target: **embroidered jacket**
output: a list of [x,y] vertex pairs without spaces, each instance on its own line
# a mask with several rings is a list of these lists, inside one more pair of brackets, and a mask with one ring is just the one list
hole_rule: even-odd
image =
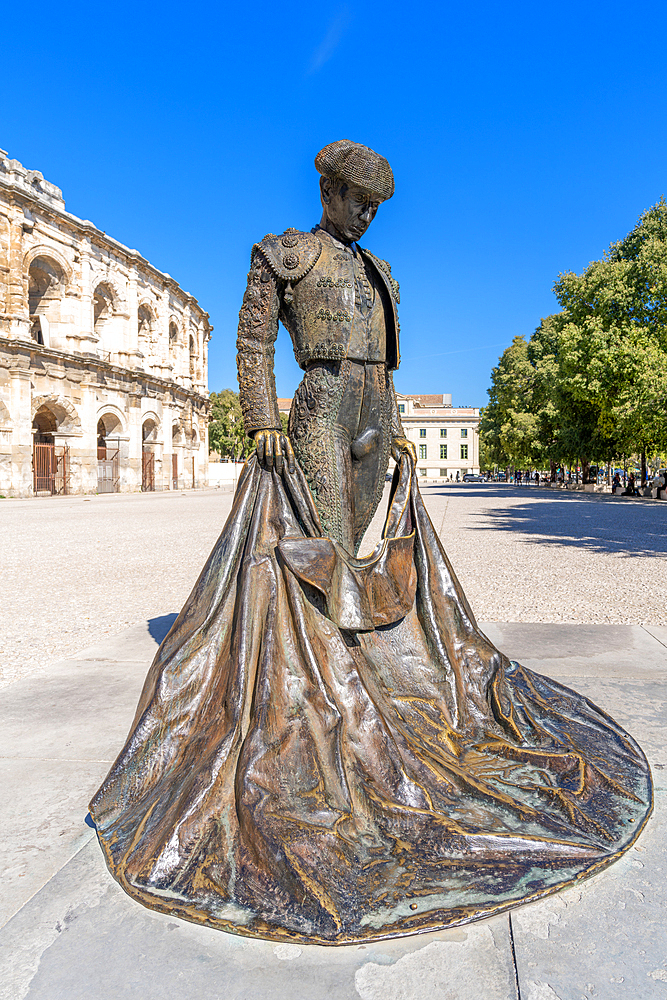
[[[241,406],[247,431],[280,428],[273,369],[274,347],[280,320],[290,333],[297,362],[304,370],[313,360],[342,360],[348,356],[355,309],[355,284],[354,251],[325,234],[288,229],[280,237],[270,234],[253,247],[248,283],[240,313],[237,343],[237,359]],[[363,259],[370,266],[385,300],[386,360],[388,372],[395,370],[399,363],[399,324],[397,310],[399,287],[391,274],[390,265],[364,249],[357,248]],[[402,433],[396,412],[395,433]]]

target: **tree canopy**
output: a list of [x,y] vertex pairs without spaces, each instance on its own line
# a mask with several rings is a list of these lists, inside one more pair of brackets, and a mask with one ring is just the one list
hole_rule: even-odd
[[254,448],[254,443],[245,431],[238,393],[230,389],[225,389],[219,392],[210,392],[209,443],[210,449],[219,453],[221,458],[236,461],[244,461]]
[[641,453],[658,454],[667,448],[667,206],[663,198],[641,216],[634,228],[624,239],[612,244],[601,260],[592,262],[580,275],[569,272],[560,274],[553,288],[562,311],[543,319],[528,341],[517,336],[493,370],[488,406],[484,409],[479,431],[493,461],[499,464],[542,466],[558,462],[581,463],[585,477],[590,463]]
[[[219,392],[210,392],[209,441],[210,449],[219,453],[221,458],[233,461],[244,461],[256,447],[253,439],[246,434],[240,405],[239,394],[231,389],[225,389]],[[282,412],[280,415],[282,432],[287,433],[288,416]]]

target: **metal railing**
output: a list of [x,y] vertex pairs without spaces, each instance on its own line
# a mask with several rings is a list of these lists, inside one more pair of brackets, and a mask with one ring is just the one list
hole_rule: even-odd
[[120,464],[119,449],[114,450],[98,447],[97,452],[97,464],[98,480],[97,489],[98,493],[110,493],[119,492],[120,484]]
[[155,491],[155,470],[154,453],[147,451],[142,451],[142,491]]
[[52,495],[67,495],[70,491],[69,487],[70,473],[70,464],[69,445],[56,446],[51,443],[35,442],[33,446],[33,484],[35,494],[49,492]]

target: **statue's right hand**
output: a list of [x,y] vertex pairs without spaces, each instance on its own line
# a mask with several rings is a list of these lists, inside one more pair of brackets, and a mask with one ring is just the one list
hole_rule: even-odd
[[295,473],[295,457],[291,442],[288,436],[277,430],[257,430],[253,436],[255,442],[258,462],[270,472],[274,467],[277,474],[282,475],[286,463],[290,473]]

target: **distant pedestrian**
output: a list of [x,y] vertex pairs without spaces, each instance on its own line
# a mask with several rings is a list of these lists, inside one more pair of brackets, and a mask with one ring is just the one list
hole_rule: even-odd
[[636,482],[635,478],[634,473],[631,472],[628,477],[628,484],[622,495],[629,496],[639,496],[639,492],[636,486]]
[[613,478],[612,485],[612,493],[616,493],[621,487],[621,483],[620,476],[618,472],[616,472]]

